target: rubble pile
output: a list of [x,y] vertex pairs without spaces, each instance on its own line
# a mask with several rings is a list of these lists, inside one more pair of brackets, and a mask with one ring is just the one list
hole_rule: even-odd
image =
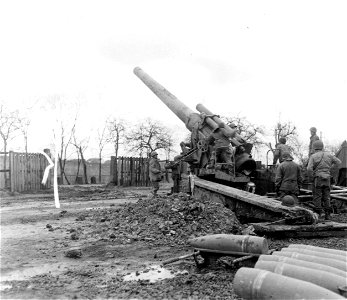
[[241,230],[241,225],[233,212],[225,207],[222,203],[211,202],[193,198],[185,194],[179,194],[175,196],[147,199],[141,199],[136,203],[128,203],[119,208],[97,210],[89,213],[86,218],[92,218],[93,221],[100,224],[94,227],[99,229],[94,232],[105,238],[117,240],[118,243],[127,243],[138,240],[148,241],[153,245],[185,245],[187,239],[194,237],[208,234],[227,233],[239,234]]

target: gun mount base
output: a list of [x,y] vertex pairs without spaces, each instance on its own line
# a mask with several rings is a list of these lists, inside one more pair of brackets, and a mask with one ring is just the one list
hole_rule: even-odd
[[270,222],[285,219],[292,224],[314,224],[317,220],[317,215],[305,208],[299,206],[289,207],[281,205],[281,202],[264,196],[260,196],[252,193],[209,181],[200,178],[194,177],[194,188],[193,193],[195,197],[208,198],[213,201],[221,202],[235,213],[241,223],[256,222]]

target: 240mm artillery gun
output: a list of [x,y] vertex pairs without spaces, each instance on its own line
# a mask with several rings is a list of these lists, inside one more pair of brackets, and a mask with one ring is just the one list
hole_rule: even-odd
[[207,178],[212,181],[222,182],[225,184],[244,189],[252,186],[249,175],[256,169],[256,164],[251,155],[252,144],[246,143],[241,139],[236,130],[231,128],[226,124],[216,115],[211,112],[201,104],[196,105],[197,112],[194,112],[166,89],[137,66],[133,71],[143,82],[185,125],[187,129],[191,132],[190,142],[181,142],[182,154],[182,159],[190,164],[191,171],[197,176],[201,178]]
[[276,222],[276,224],[314,224],[318,217],[311,211],[299,206],[283,206],[280,201],[270,198],[254,194],[254,185],[250,180],[250,175],[256,168],[256,164],[251,155],[252,146],[241,139],[236,130],[223,123],[219,116],[213,114],[200,103],[196,107],[198,112],[194,112],[166,89],[137,66],[133,71],[143,82],[184,124],[191,133],[190,142],[181,144],[183,160],[189,163],[191,170],[194,174],[194,195],[201,198],[206,197],[214,201],[220,201],[234,212],[241,222]]

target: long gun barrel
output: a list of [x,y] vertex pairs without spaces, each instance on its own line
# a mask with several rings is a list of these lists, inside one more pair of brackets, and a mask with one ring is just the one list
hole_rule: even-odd
[[195,112],[189,108],[176,97],[160,84],[152,78],[140,68],[136,67],[134,70],[134,74],[150,89],[151,89],[153,93],[157,95],[160,100],[173,112],[179,117],[184,124],[187,124],[192,114]]
[[[198,125],[201,121],[200,114],[196,113],[183,103],[175,96],[160,84],[152,78],[145,72],[141,68],[137,67],[134,70],[134,74],[156,95],[186,126],[188,130],[192,131],[193,129],[198,127]],[[208,136],[218,125],[214,120],[208,117],[208,123],[207,120],[203,127],[199,126],[199,129],[204,136]]]
[[[157,95],[160,100],[184,123],[187,129],[193,133],[199,132],[199,136],[194,143],[201,142],[209,138],[214,130],[221,126],[222,121],[218,116],[213,114],[205,107],[201,104],[197,104],[196,108],[200,113],[196,113],[184,104],[180,100],[147,74],[140,68],[134,68],[134,73],[153,93]],[[243,153],[235,157],[235,162],[236,170],[240,171],[243,169],[251,170],[255,169],[255,162],[248,153]],[[239,146],[242,144],[234,138],[238,136],[236,129],[231,129],[228,125],[223,124],[225,138],[229,138],[233,146]],[[200,144],[194,144],[193,147],[201,150]],[[201,164],[205,166],[205,163]]]

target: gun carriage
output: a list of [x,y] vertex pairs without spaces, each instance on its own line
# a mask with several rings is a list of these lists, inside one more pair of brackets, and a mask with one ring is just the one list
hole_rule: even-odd
[[[191,134],[189,142],[181,142],[181,159],[189,164],[192,175],[190,184],[194,187],[194,195],[201,197],[207,197],[213,201],[219,201],[232,210],[242,223],[258,222],[257,225],[264,225],[265,229],[261,226],[255,226],[260,230],[267,230],[267,234],[271,233],[272,229],[268,230],[270,226],[286,226],[297,233],[296,226],[301,225],[300,230],[304,230],[308,236],[318,228],[314,225],[317,221],[317,215],[310,210],[300,206],[285,206],[272,197],[263,196],[267,193],[273,192],[274,184],[273,185],[274,173],[268,170],[257,170],[257,164],[251,155],[252,145],[243,140],[236,130],[223,123],[219,116],[214,114],[201,104],[196,105],[196,113],[164,87],[152,78],[140,68],[136,66],[134,73],[185,125]],[[346,226],[334,226],[335,222],[329,226],[320,226],[320,234],[326,230],[334,230],[336,235],[342,236],[346,235]],[[257,194],[257,182],[263,183],[263,187]],[[218,140],[228,141],[218,149]]]

